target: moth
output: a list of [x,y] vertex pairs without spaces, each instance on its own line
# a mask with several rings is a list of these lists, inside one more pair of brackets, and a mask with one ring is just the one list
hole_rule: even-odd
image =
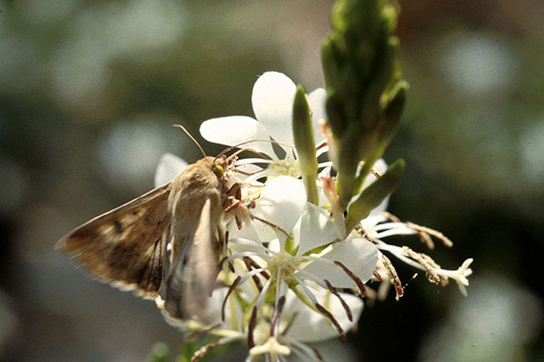
[[57,248],[73,257],[76,263],[84,267],[98,280],[124,290],[131,290],[137,295],[147,299],[154,299],[168,321],[175,322],[194,318],[209,324],[212,316],[208,307],[219,271],[220,260],[225,249],[225,207],[232,203],[232,192],[228,190],[226,172],[231,165],[229,159],[222,155],[218,157],[206,156],[195,163],[186,167],[174,180],[147,193],[82,225],[69,233],[58,242]]

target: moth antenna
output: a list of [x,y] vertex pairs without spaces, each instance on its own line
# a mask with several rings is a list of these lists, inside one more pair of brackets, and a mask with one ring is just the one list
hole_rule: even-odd
[[207,157],[206,153],[198,142],[188,131],[185,127],[179,124],[175,124],[172,126],[181,128],[188,136],[197,146],[200,150],[204,157]]
[[[267,142],[277,144],[286,147],[290,148],[294,148],[294,146],[273,140],[268,139],[256,139],[252,140],[246,141],[229,147],[222,151],[216,158],[218,158],[225,154],[233,149],[243,145],[246,144],[254,142]],[[250,150],[258,154],[260,154],[259,153],[253,150],[248,148],[243,150]]]
[[250,151],[258,155],[264,159],[270,159],[270,158],[259,152],[253,149],[249,148],[245,148],[239,150],[230,156],[228,158],[229,161],[233,158],[237,156],[239,154],[245,151]]

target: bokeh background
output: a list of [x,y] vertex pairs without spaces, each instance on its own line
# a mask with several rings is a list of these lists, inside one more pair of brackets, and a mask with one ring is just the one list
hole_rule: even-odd
[[[309,90],[323,85],[319,45],[328,32],[331,0],[247,0],[225,1],[197,0],[0,0],[0,361],[144,361],[155,342],[164,341],[174,354],[179,348],[179,332],[166,324],[153,304],[89,279],[53,249],[56,241],[75,226],[152,188],[154,170],[161,153],[172,152],[191,162],[201,157],[198,150],[173,123],[183,123],[212,155],[223,147],[206,143],[198,135],[198,125],[208,118],[230,115],[252,115],[250,96],[254,80],[267,70],[282,71]],[[450,251],[439,246],[431,255],[445,267],[456,268],[468,257],[475,258],[468,298],[463,298],[454,284],[442,289],[427,282],[422,274],[407,285],[406,296],[397,302],[392,298],[365,309],[357,333],[350,334],[347,348],[353,361],[544,361],[543,319],[544,189],[544,2],[537,0],[420,0],[403,2],[397,34],[401,40],[403,69],[411,87],[402,125],[385,158],[389,163],[402,156],[407,162],[406,178],[391,200],[390,211],[401,218],[440,230],[456,243]],[[326,354],[339,346],[332,344],[319,348],[328,361],[340,360]],[[406,283],[414,271],[400,267],[399,272]],[[402,242],[419,249],[418,241],[404,238]]]

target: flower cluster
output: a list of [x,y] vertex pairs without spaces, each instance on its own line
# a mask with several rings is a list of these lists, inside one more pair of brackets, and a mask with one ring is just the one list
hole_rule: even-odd
[[[200,130],[203,137],[209,141],[228,146],[235,146],[242,143],[260,157],[238,160],[226,176],[231,184],[238,184],[242,192],[237,203],[225,211],[225,219],[228,241],[218,280],[218,287],[213,295],[216,319],[212,325],[204,325],[197,320],[184,322],[187,328],[209,333],[217,338],[194,354],[193,360],[197,360],[214,346],[242,340],[249,346],[248,362],[263,354],[267,361],[285,361],[289,355],[297,355],[305,359],[321,361],[319,352],[307,344],[337,337],[344,340],[346,333],[356,325],[363,309],[363,298],[378,300],[385,298],[391,285],[395,288],[397,299],[403,295],[403,286],[389,257],[425,272],[431,282],[442,285],[453,279],[465,295],[472,259],[466,260],[458,270],[444,270],[427,255],[408,247],[388,244],[385,239],[395,235],[417,235],[428,249],[434,249],[433,239],[440,241],[449,248],[452,242],[439,232],[408,222],[403,222],[386,212],[389,196],[379,199],[363,219],[352,222],[345,218],[346,212],[359,196],[370,195],[389,168],[381,158],[374,162],[358,193],[346,207],[339,202],[335,184],[337,172],[332,162],[324,160],[331,144],[326,141],[326,91],[318,88],[307,96],[314,137],[310,138],[315,146],[315,161],[319,170],[311,182],[317,189],[318,199],[310,200],[301,163],[301,153],[293,132],[293,108],[298,88],[287,76],[276,72],[267,72],[258,79],[253,89],[252,103],[256,119],[244,116],[235,116],[211,119],[203,123]],[[174,156],[167,155],[162,158],[156,176],[156,184],[162,184],[179,172],[186,164]],[[237,217],[242,211],[245,216],[242,220]],[[373,288],[366,283],[378,286]]]

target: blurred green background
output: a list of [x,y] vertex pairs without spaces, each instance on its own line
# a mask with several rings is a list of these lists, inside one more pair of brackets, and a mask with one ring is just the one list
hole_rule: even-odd
[[[330,0],[257,1],[165,0],[86,1],[82,0],[2,0],[0,8],[0,361],[144,361],[152,345],[164,340],[174,353],[179,347],[180,332],[165,323],[155,305],[89,279],[53,249],[57,240],[77,225],[152,188],[154,170],[161,153],[172,152],[193,163],[200,152],[173,123],[184,124],[212,155],[223,147],[206,143],[198,136],[198,124],[209,118],[236,114],[253,116],[250,99],[253,82],[267,70],[281,71],[310,90],[324,85],[320,64],[320,43],[329,31]],[[407,108],[398,134],[385,155],[388,162],[402,156],[407,162],[406,178],[391,200],[390,212],[407,220],[442,231],[456,243],[450,251],[439,246],[431,255],[445,268],[457,268],[467,257],[475,257],[468,298],[463,298],[454,284],[442,289],[426,282],[423,274],[410,282],[400,303],[392,297],[365,309],[357,333],[350,334],[347,347],[352,361],[544,361],[543,304],[544,204],[544,2],[537,0],[421,0],[403,2],[397,33],[401,41],[401,59],[405,75],[411,86]],[[410,269],[398,267],[405,284],[414,273]],[[401,242],[421,250],[418,239],[406,239]],[[327,356],[327,346],[319,347],[327,362],[339,359]]]

